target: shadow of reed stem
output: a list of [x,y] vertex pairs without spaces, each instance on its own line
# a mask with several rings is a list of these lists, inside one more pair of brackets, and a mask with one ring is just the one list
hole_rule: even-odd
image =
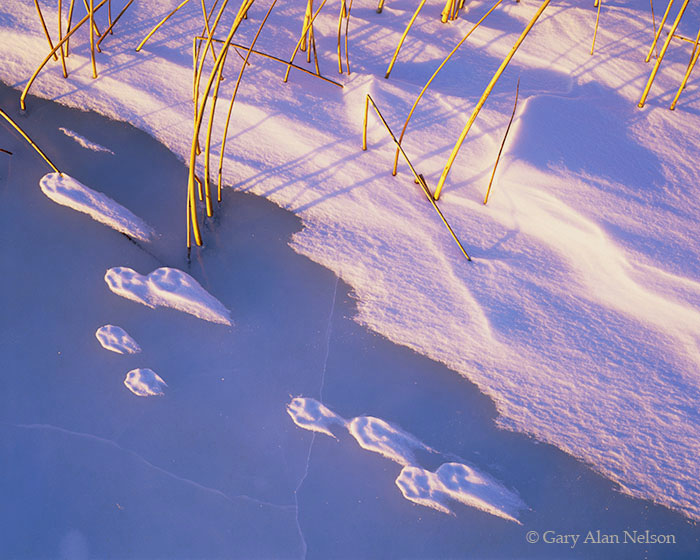
[[[30,88],[40,71],[63,44],[90,18],[89,14],[81,19],[79,23],[68,32],[61,42],[60,41],[46,57],[35,71],[27,83],[20,97],[20,106],[22,110],[26,110],[25,98]],[[94,9],[95,12],[105,4],[108,0],[101,0],[99,4]]]
[[492,184],[495,176],[496,170],[502,154],[510,128],[512,124],[517,107],[519,92],[519,88],[520,78],[518,78],[513,110],[502,141],[494,166],[487,189],[484,200],[484,205],[487,204]]
[[446,165],[442,173],[434,194],[435,199],[438,200],[446,178],[456,157],[458,152],[475,120],[495,85],[519,47],[540,16],[548,5],[551,0],[545,0],[541,5],[503,61],[485,90],[473,111],[454,147]]
[[243,73],[248,65],[248,60],[258,38],[269,16],[277,1],[273,0],[260,25],[247,51],[236,82],[229,106],[225,123],[222,139],[219,160],[217,187],[217,201],[221,203],[222,197],[222,177],[223,161],[225,149],[227,133],[230,122],[233,107],[240,84],[242,80]]
[[34,4],[38,14],[40,21],[42,27],[50,47],[52,49],[53,53],[54,60],[58,61],[58,57],[53,50],[54,48],[51,38],[40,8],[38,0],[34,0]]
[[[407,117],[398,140],[399,145],[401,144],[410,119],[420,100],[431,83],[440,71],[452,56],[474,31],[496,8],[503,0],[498,0],[473,26],[461,40],[456,45],[434,72],[417,97],[412,106]],[[399,154],[399,148],[397,147],[395,154],[392,175],[396,176]]]

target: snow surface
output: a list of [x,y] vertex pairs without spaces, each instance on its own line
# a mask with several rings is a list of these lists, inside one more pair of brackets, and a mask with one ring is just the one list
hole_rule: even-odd
[[135,354],[141,352],[141,348],[138,344],[125,330],[120,327],[112,325],[105,325],[96,330],[95,335],[102,347],[113,352],[121,354]]
[[163,379],[151,369],[147,368],[138,368],[128,372],[124,381],[124,385],[133,393],[138,396],[146,397],[151,396],[162,396],[164,393],[164,388],[168,386]]
[[[326,434],[337,439],[331,430],[332,426],[343,426],[363,449],[376,453],[403,466],[395,482],[406,499],[448,514],[453,513],[446,504],[451,500],[457,501],[499,517],[518,523],[517,513],[527,507],[519,497],[496,480],[473,467],[453,462],[442,464],[434,473],[419,466],[413,451],[418,449],[432,453],[438,453],[410,434],[380,418],[368,416],[359,416],[346,421],[314,398],[294,397],[287,407],[287,411],[297,426],[312,431]],[[358,472],[357,477],[363,476]]]
[[[700,410],[700,349],[700,239],[696,233],[700,217],[697,77],[691,79],[674,113],[666,109],[685,71],[690,46],[681,42],[672,44],[643,111],[636,106],[651,68],[643,60],[653,33],[647,6],[628,0],[603,8],[595,55],[588,55],[595,13],[592,5],[551,4],[521,47],[478,118],[448,178],[440,206],[475,261],[465,263],[402,165],[396,179],[389,173],[392,144],[374,116],[370,117],[369,152],[360,151],[363,98],[369,91],[396,131],[419,91],[439,62],[486,8],[481,2],[449,26],[438,23],[438,5],[426,7],[400,54],[389,81],[381,77],[414,6],[387,6],[381,15],[369,9],[354,9],[350,25],[351,76],[340,77],[344,90],[292,71],[289,84],[282,85],[280,66],[256,58],[238,94],[224,171],[226,183],[265,197],[300,215],[305,227],[293,240],[294,249],[338,273],[358,297],[358,321],[395,342],[443,363],[470,379],[497,404],[501,426],[533,435],[589,463],[632,496],[646,497],[700,520]],[[40,75],[31,92],[82,109],[89,108],[139,126],[185,160],[189,151],[191,116],[191,36],[202,31],[196,5],[188,6],[137,55],[133,48],[169,8],[155,0],[145,0],[127,12],[98,58],[99,80],[91,80],[87,48],[76,47],[69,60],[71,77],[64,81],[55,62]],[[536,3],[505,3],[474,33],[427,92],[409,128],[403,146],[433,187],[458,135],[490,77],[536,9]],[[3,54],[0,79],[21,88],[47,49],[30,0],[18,0],[0,6]],[[294,47],[304,6],[273,13],[257,45],[285,57]],[[521,77],[521,100],[487,207],[482,204],[486,182],[510,114],[517,76]],[[336,15],[322,13],[315,28],[323,72],[333,73]],[[679,32],[694,37],[699,7],[690,5]],[[230,98],[233,80],[226,80],[219,95],[224,102]],[[250,40],[256,26],[242,25],[241,41]],[[253,5],[250,22],[260,18],[263,6]],[[223,124],[217,119],[213,134],[220,136]]]
[[145,276],[127,267],[115,267],[107,270],[104,278],[110,290],[116,294],[149,307],[154,308],[161,306],[175,309],[195,316],[206,321],[232,326],[229,312],[221,303],[204,289],[196,280],[186,273],[177,269],[166,267],[159,268]]
[[155,231],[141,219],[126,208],[105,195],[86,186],[65,173],[54,173],[45,174],[40,181],[40,186],[45,195],[58,204],[65,206],[89,215],[93,219],[133,238],[143,241],[150,241],[155,235]]
[[74,131],[61,126],[59,130],[67,136],[75,141],[84,148],[96,152],[103,152],[108,153],[113,155],[115,153],[111,150],[101,145],[91,141]]

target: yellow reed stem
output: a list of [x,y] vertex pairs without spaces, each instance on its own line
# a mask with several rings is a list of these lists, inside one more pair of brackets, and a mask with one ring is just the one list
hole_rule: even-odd
[[[71,27],[72,17],[74,6],[74,4],[75,0],[71,0],[69,7],[68,18],[66,32],[67,34],[70,33]],[[69,43],[68,40],[65,44],[65,53],[67,57],[69,54]]]
[[350,75],[349,57],[348,46],[348,35],[350,15],[351,10],[352,6],[353,0],[350,0],[348,7],[346,19],[345,30],[345,51],[346,65],[348,76]]
[[0,115],[33,147],[36,151],[48,164],[56,173],[62,174],[58,169],[37,145],[7,113],[0,109]]
[[219,66],[211,104],[209,121],[208,121],[204,153],[205,155],[205,176],[205,195],[207,216],[211,217],[213,213],[210,188],[210,172],[209,167],[210,161],[211,139],[215,114],[215,110],[218,99],[218,94],[222,78],[222,74],[228,52],[228,48],[223,54],[223,61]]
[[[102,35],[99,30],[99,29],[93,19],[92,24],[92,25],[96,34],[100,37]],[[88,1],[89,0],[83,0],[84,5],[87,12],[89,13],[90,11],[90,7]]]
[[255,44],[269,16],[277,1],[273,0],[260,25],[247,51],[236,82],[229,106],[228,110],[223,134],[219,159],[217,186],[217,201],[221,203],[222,197],[222,184],[223,162],[227,134],[233,107],[242,78],[245,69],[248,65],[248,60]]
[[316,73],[318,75],[320,75],[320,70],[318,60],[316,45],[315,41],[315,37],[313,29],[313,25],[310,30],[311,43],[312,47],[313,54]]
[[202,201],[204,200],[204,195],[203,186],[201,181],[197,175],[195,173],[194,179],[196,183],[197,183],[199,200]]
[[[49,44],[53,52],[53,44],[49,32],[42,14],[38,0],[34,0],[34,4],[38,14],[42,28]],[[58,56],[54,53],[54,60],[58,60]]]
[[[54,48],[46,57],[32,75],[26,85],[20,97],[20,106],[22,110],[26,110],[25,98],[31,86],[39,73],[50,59],[56,52],[70,37],[76,31],[89,19],[89,14],[82,18],[78,24],[68,32],[61,42],[58,43]],[[96,11],[105,4],[108,0],[101,0],[99,4],[95,7],[94,11]]]
[[644,105],[657,72],[664,57],[667,49],[679,24],[681,19],[688,4],[689,0],[684,0],[684,1],[668,35],[658,56],[643,92],[638,107],[642,109]]
[[593,39],[590,54],[593,55],[596,41],[598,27],[599,25],[599,20],[602,3],[602,0],[598,0],[596,20],[595,25]]
[[441,19],[442,23],[446,23],[450,17],[452,5],[454,0],[446,0],[446,4],[441,13]]
[[369,93],[365,99],[365,103],[363,123],[362,147],[362,150],[365,151],[367,150],[367,135],[368,117],[369,97]]
[[97,45],[98,51],[102,42],[108,34],[113,34],[112,30],[122,16],[133,2],[135,0],[130,0],[123,8],[114,20],[110,24],[98,41]]
[[[318,74],[298,65],[291,64],[292,68],[299,70],[305,73],[342,88],[344,87],[342,84]],[[253,53],[280,63],[286,66],[291,65],[288,61],[258,50],[253,49],[251,52]],[[247,50],[249,48],[244,45],[239,44],[232,41],[229,46],[239,49],[243,49]],[[224,43],[224,41],[219,39],[212,39],[218,43]],[[202,40],[206,39],[203,37],[197,37],[196,39]],[[250,67],[250,62],[246,64]]]
[[385,74],[385,78],[388,79],[398,56],[400,49],[404,42],[409,31],[416,19],[419,13],[425,4],[426,0],[421,0],[418,6],[410,20],[402,35],[393,55],[389,65]]
[[111,30],[113,26],[112,23],[111,2],[111,0],[108,0],[108,28],[105,32],[105,36],[107,33],[114,34]]
[[97,74],[94,49],[95,49],[94,22],[94,7],[93,0],[90,0],[89,10],[90,28],[90,36],[91,58],[91,62],[93,78],[97,78]]
[[180,4],[163,18],[144,38],[136,48],[136,52],[139,52],[144,45],[153,34],[173,15],[179,10],[187,4],[191,0],[183,0]]
[[378,14],[382,13],[383,8],[385,0],[379,0],[378,5],[376,11]]
[[[480,18],[460,41],[456,45],[434,72],[423,88],[414,102],[404,124],[399,139],[400,144],[402,141],[411,117],[415,110],[420,100],[429,86],[440,71],[452,56],[485,19],[494,11],[503,0],[497,0],[495,4]],[[397,147],[394,160],[392,175],[396,176],[398,163],[399,151]]]
[[687,81],[692,72],[700,54],[700,49],[697,48],[698,43],[700,40],[700,31],[699,29],[696,41],[696,46],[693,52],[692,57],[690,61],[683,79],[677,92],[670,106],[670,110],[674,110],[680,96],[683,90],[686,86]]
[[658,29],[655,34],[654,39],[647,55],[644,62],[649,62],[656,46],[670,11],[673,4],[674,0],[669,0],[666,10],[663,16]]
[[[366,105],[368,109],[367,101],[371,102],[377,114],[405,159],[415,178],[416,183],[418,183],[431,204],[436,211],[461,251],[468,261],[472,261],[445,217],[440,210],[430,191],[422,174],[418,174],[401,146],[391,130],[388,124],[380,112],[374,101],[369,94],[367,94]],[[365,118],[364,135],[366,139],[366,120]]]
[[[58,0],[58,25],[59,43],[63,40],[62,26],[62,0]],[[64,45],[61,45],[60,49],[61,61],[63,77],[66,78],[68,77],[66,65],[65,60],[65,52]]]
[[[656,27],[654,11],[653,6],[653,0],[650,0],[650,4],[652,20],[653,31],[655,38],[657,32]],[[656,48],[656,44],[654,45],[655,51],[655,56],[658,56],[658,49]]]
[[[225,53],[229,46],[237,29],[241,22],[244,14],[253,2],[253,0],[244,0],[244,4],[239,11],[229,31],[222,50],[217,57],[216,61],[209,77],[203,96],[202,107],[197,112],[197,117],[195,121],[190,153],[188,184],[188,190],[190,194],[190,199],[192,202],[190,206],[192,226],[196,244],[201,245],[202,241],[197,219],[196,206],[194,202],[194,182],[196,151],[197,141],[202,123],[205,106],[215,78],[219,68],[223,62],[223,53]],[[215,28],[219,18],[217,17],[213,28]],[[222,12],[225,5],[226,4],[222,4]]]
[[[201,0],[201,6],[204,19],[204,29],[201,34],[204,35],[204,31],[206,31],[208,37],[211,37],[213,34],[213,30],[210,29],[209,22],[213,9],[208,15],[207,13],[204,0]],[[213,59],[216,60],[216,55],[213,44],[214,43],[210,43],[211,50]],[[206,57],[206,50],[205,55]]]
[[303,31],[302,37],[302,41],[300,49],[304,53],[307,49],[307,30],[312,13],[313,15],[312,0],[307,0],[304,19],[302,27]]
[[513,110],[502,141],[494,166],[487,189],[487,191],[484,200],[484,205],[487,204],[489,195],[495,175],[497,167],[505,145],[508,134],[512,124],[517,107],[519,93],[519,89],[520,77],[517,82],[516,88],[516,92]]
[[340,11],[338,19],[337,34],[337,46],[338,66],[338,70],[341,75],[343,72],[342,64],[341,45],[342,22],[347,13],[346,5],[345,0],[341,0],[340,7]]
[[545,0],[543,2],[518,39],[498,69],[479,100],[454,147],[446,165],[442,173],[435,192],[435,200],[439,199],[440,194],[447,176],[460,148],[466,137],[471,127],[494,87],[496,83],[519,47],[540,16],[548,5],[551,0]]
[[301,37],[297,43],[291,58],[288,64],[287,70],[283,81],[287,83],[292,64],[297,53],[300,48],[302,40],[308,31],[308,29],[312,26],[315,19],[318,15],[325,4],[327,0],[322,0],[321,4],[310,20],[307,27],[305,27]]

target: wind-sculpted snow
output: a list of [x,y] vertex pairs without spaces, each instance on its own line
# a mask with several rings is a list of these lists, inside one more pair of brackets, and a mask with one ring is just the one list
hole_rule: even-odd
[[[643,111],[636,108],[649,67],[644,61],[652,28],[635,3],[616,6],[599,30],[595,57],[581,41],[591,27],[590,5],[554,6],[534,26],[478,116],[451,169],[439,204],[474,261],[466,263],[402,163],[393,178],[388,160],[395,147],[374,113],[368,118],[368,151],[360,149],[364,96],[369,92],[396,133],[425,81],[470,25],[471,14],[445,26],[428,18],[412,36],[416,57],[402,53],[389,81],[383,78],[387,61],[411,13],[404,10],[399,28],[370,10],[354,14],[353,73],[336,77],[345,87],[318,84],[296,72],[284,87],[270,87],[273,68],[247,73],[236,99],[237,120],[228,131],[241,148],[224,153],[223,182],[268,199],[300,216],[305,228],[292,238],[293,249],[337,273],[357,297],[357,321],[397,343],[444,364],[472,381],[496,403],[500,425],[535,436],[581,459],[634,496],[651,499],[700,520],[700,427],[698,370],[700,366],[700,243],[696,225],[700,219],[700,153],[697,85],[691,79],[674,112],[666,108],[688,64],[682,45],[670,48]],[[191,136],[181,131],[191,128],[191,45],[181,39],[202,32],[188,5],[164,48],[132,49],[143,38],[142,23],[121,26],[121,43],[97,81],[44,70],[32,88],[33,94],[132,123],[150,134],[184,160],[190,156]],[[401,145],[433,189],[467,118],[496,68],[537,8],[522,2],[502,4],[455,54],[421,99]],[[7,64],[0,65],[0,79],[19,86],[31,74],[47,44],[29,0],[0,3],[0,36]],[[517,113],[486,206],[483,193],[509,119],[518,75],[522,77]],[[292,18],[267,26],[261,39],[280,45],[292,35]],[[162,1],[142,0],[138,16],[157,22],[163,15]],[[222,82],[219,98],[231,98],[236,80]],[[698,19],[698,5],[690,3],[683,27]],[[78,50],[70,55],[87,68],[90,58]],[[223,136],[223,119],[216,118],[212,137]],[[218,158],[221,142],[212,144],[212,157]]]
[[431,451],[428,447],[411,435],[405,432],[381,419],[369,416],[363,416],[352,419],[348,424],[348,430],[362,448],[379,454],[402,465],[410,465],[415,463],[414,450],[421,449]]
[[148,241],[155,237],[155,232],[151,227],[125,207],[105,195],[86,186],[65,173],[48,173],[40,181],[40,186],[45,195],[58,204],[71,208],[79,212],[87,214],[93,219],[133,238],[143,241]]
[[105,275],[105,280],[111,291],[118,295],[153,308],[160,307],[169,307],[190,314],[207,321],[227,325],[232,325],[229,312],[224,305],[205,290],[196,280],[186,273],[177,269],[165,267],[156,269],[145,277],[129,267],[116,267],[108,270]]
[[72,139],[81,146],[86,149],[97,152],[103,152],[108,153],[113,155],[115,153],[113,151],[105,147],[91,141],[72,130],[68,129],[64,127],[58,129],[67,136]]
[[412,435],[379,418],[368,416],[360,416],[347,421],[315,399],[299,397],[292,399],[286,410],[298,427],[336,437],[331,428],[337,426],[346,428],[362,448],[377,454],[404,466],[395,482],[407,500],[449,514],[453,513],[448,505],[450,501],[455,501],[505,519],[519,523],[517,518],[518,512],[526,508],[519,496],[491,477],[472,466],[453,462],[443,464],[434,472],[424,469],[414,455],[414,450],[421,450],[432,453],[439,453]]
[[297,425],[302,428],[335,437],[330,428],[337,425],[344,426],[345,421],[322,404],[313,399],[297,397],[293,399],[287,407],[287,411],[290,416]]
[[517,514],[526,507],[519,497],[492,478],[465,464],[452,462],[443,464],[434,473],[416,466],[404,466],[396,482],[405,498],[416,503],[447,513],[452,513],[447,504],[452,500],[502,518],[518,523]]
[[146,397],[151,396],[162,396],[164,393],[164,388],[168,386],[163,379],[151,369],[147,368],[138,368],[128,372],[124,381],[124,385],[133,393],[138,396]]
[[135,354],[141,352],[141,348],[137,343],[125,330],[120,327],[112,325],[104,325],[97,330],[95,335],[102,347],[113,352],[123,354]]

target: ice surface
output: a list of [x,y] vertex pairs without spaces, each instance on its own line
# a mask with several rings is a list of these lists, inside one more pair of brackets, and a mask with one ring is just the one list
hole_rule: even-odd
[[126,208],[105,195],[86,186],[65,173],[49,173],[40,179],[40,186],[42,190],[50,199],[59,204],[89,215],[93,219],[133,238],[143,241],[150,241],[155,235],[155,231],[143,221]]
[[330,428],[337,425],[344,426],[345,422],[344,420],[322,404],[314,399],[298,397],[293,399],[287,406],[287,412],[296,424],[300,427],[309,430],[323,433],[332,437],[335,437]]
[[153,308],[160,306],[172,308],[190,314],[207,321],[228,325],[232,324],[228,310],[215,298],[204,289],[196,280],[186,273],[178,269],[163,267],[155,270],[145,277],[132,269],[125,267],[115,267],[108,270],[105,275],[105,281],[111,290],[116,294]]
[[151,396],[161,396],[164,394],[163,389],[168,386],[163,379],[151,369],[147,368],[138,368],[128,372],[124,381],[124,385],[133,393],[138,396],[146,397]]
[[104,348],[111,351],[122,354],[135,354],[141,352],[141,348],[137,343],[125,330],[120,327],[112,325],[104,325],[96,331],[95,336]]
[[[634,496],[651,499],[700,519],[698,468],[700,454],[699,367],[700,243],[697,233],[700,147],[697,140],[700,118],[692,79],[674,113],[665,109],[688,63],[688,44],[670,47],[643,111],[635,107],[650,69],[643,56],[652,38],[648,9],[628,2],[604,14],[594,57],[589,54],[592,6],[550,6],[528,36],[482,110],[453,167],[439,204],[475,261],[466,264],[403,166],[395,179],[389,171],[392,143],[373,114],[369,121],[369,151],[359,148],[364,95],[370,91],[395,132],[430,74],[471,25],[481,6],[448,26],[427,17],[411,35],[413,56],[403,50],[389,81],[381,76],[411,13],[392,7],[396,21],[359,9],[350,25],[364,32],[350,38],[355,64],[343,90],[311,82],[294,70],[287,85],[278,85],[279,68],[258,61],[238,94],[236,125],[224,167],[224,182],[268,198],[302,217],[305,228],[292,239],[294,249],[338,273],[357,295],[359,323],[466,376],[497,404],[501,425],[530,434],[585,461]],[[58,72],[43,71],[31,92],[83,109],[90,108],[141,127],[183,159],[190,153],[191,110],[191,46],[181,39],[202,31],[191,10],[139,54],[132,49],[142,38],[143,18],[157,22],[163,15],[162,2],[145,0],[126,13],[98,81],[78,71],[65,81]],[[423,97],[404,139],[404,147],[430,186],[434,186],[468,115],[497,67],[535,11],[535,3],[505,3],[477,29]],[[0,66],[0,79],[16,85],[32,73],[47,45],[29,0],[17,0],[0,6],[4,64]],[[521,78],[521,100],[487,206],[482,205],[485,185],[510,114],[517,76]],[[297,31],[295,18],[284,16],[260,36],[279,53]],[[76,50],[71,58],[86,69],[90,56]],[[698,20],[698,7],[690,4],[683,24]],[[231,96],[233,80],[222,84],[220,98]],[[214,137],[221,138],[223,124],[216,119]]]
[[91,141],[72,130],[68,129],[64,127],[60,127],[59,130],[67,136],[75,141],[84,148],[92,151],[99,152],[105,152],[113,155],[115,153],[113,151],[105,147]]
[[507,489],[496,480],[474,468],[461,463],[445,463],[433,472],[420,467],[413,451],[418,449],[434,453],[434,450],[410,434],[379,418],[368,416],[360,416],[346,421],[316,399],[296,397],[287,406],[288,413],[298,427],[336,437],[331,430],[332,426],[344,426],[363,449],[376,453],[403,466],[396,483],[405,498],[418,504],[446,513],[453,513],[447,505],[450,499],[517,523],[517,512],[526,507],[517,495]]

